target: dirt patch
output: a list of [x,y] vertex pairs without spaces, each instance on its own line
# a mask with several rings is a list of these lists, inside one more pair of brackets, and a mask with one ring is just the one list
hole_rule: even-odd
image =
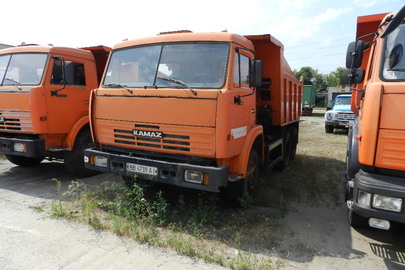
[[[402,269],[405,265],[405,245],[404,226],[396,224],[391,231],[387,232],[369,228],[361,230],[354,230],[347,224],[342,185],[346,146],[346,135],[344,130],[329,134],[324,133],[323,112],[316,112],[313,116],[302,117],[300,128],[300,139],[297,156],[291,166],[282,172],[272,171],[262,174],[259,186],[255,193],[255,201],[249,209],[241,211],[220,209],[220,216],[228,218],[230,222],[221,228],[207,225],[193,236],[201,245],[217,247],[227,251],[228,257],[237,257],[240,252],[253,255],[261,260],[273,262],[257,269],[371,269]],[[22,168],[12,165],[6,160],[0,158],[0,214],[4,217],[0,223],[0,236],[5,240],[0,251],[0,265],[20,269],[29,268],[33,265],[47,269],[61,268],[76,269],[85,267],[92,269],[107,267],[125,269],[175,269],[221,269],[216,265],[210,265],[184,257],[174,255],[174,251],[164,251],[139,244],[127,237],[117,236],[107,231],[97,230],[85,224],[69,221],[51,219],[47,210],[58,197],[56,179],[61,182],[61,193],[66,192],[73,181],[79,181],[85,184],[87,189],[98,189],[104,181],[122,184],[121,177],[109,174],[102,174],[92,177],[80,179],[66,172],[63,164],[46,162],[32,168]],[[169,188],[165,190],[175,197],[180,195]],[[71,197],[62,197],[62,202],[69,202]],[[240,269],[247,269],[241,264],[233,268]],[[142,262],[136,258],[149,258]]]

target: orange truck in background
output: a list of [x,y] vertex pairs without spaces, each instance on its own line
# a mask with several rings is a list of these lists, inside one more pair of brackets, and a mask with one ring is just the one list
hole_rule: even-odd
[[405,5],[399,12],[358,17],[356,41],[349,44],[346,60],[348,71],[346,75],[347,79],[352,86],[352,109],[359,117],[352,124],[349,130],[346,169],[346,200],[348,207],[348,221],[353,226],[368,226],[388,230],[393,222],[405,223],[405,211],[404,207],[405,195],[405,58],[404,50],[405,42]]
[[0,50],[0,153],[4,154],[9,161],[20,166],[30,166],[38,164],[44,159],[63,159],[68,170],[83,177],[95,173],[85,168],[83,160],[83,149],[92,142],[89,126],[88,111],[90,91],[98,86],[111,49],[103,46],[90,47],[79,49],[60,47],[21,46]]
[[260,165],[284,167],[295,157],[298,140],[299,119],[301,114],[302,82],[296,79],[283,55],[283,45],[271,35],[243,36],[224,32],[218,33],[193,33],[189,31],[165,33],[152,37],[123,42],[113,47],[100,88],[92,91],[90,119],[93,138],[101,150],[89,149],[85,151],[86,167],[95,171],[120,173],[127,184],[147,185],[157,182],[211,192],[224,192],[230,203],[237,203],[238,199],[256,184]]

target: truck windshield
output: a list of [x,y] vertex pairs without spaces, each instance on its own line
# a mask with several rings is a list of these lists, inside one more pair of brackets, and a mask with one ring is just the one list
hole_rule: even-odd
[[[156,45],[129,48],[113,52],[106,73],[103,86],[108,87],[122,86],[129,87],[185,88],[189,87],[194,88],[221,88],[225,82],[227,64],[229,52],[229,45],[224,43],[169,43]],[[183,82],[184,85],[175,82]]]
[[47,58],[47,54],[39,53],[22,53],[20,54],[16,54],[0,55],[0,75],[1,85],[14,85],[18,87],[20,85],[37,85],[41,82]]
[[334,105],[350,105],[351,103],[351,97],[337,97]]
[[405,79],[405,44],[405,25],[403,22],[399,27],[386,37],[386,40],[384,56],[384,62],[382,75],[384,80],[395,80],[404,81]]

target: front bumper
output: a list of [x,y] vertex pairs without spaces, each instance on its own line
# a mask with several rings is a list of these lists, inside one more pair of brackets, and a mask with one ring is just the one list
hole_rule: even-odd
[[[163,161],[109,153],[91,149],[86,149],[84,154],[85,166],[86,168],[103,172],[117,173],[123,175],[131,177],[137,177],[155,182],[165,183],[182,187],[212,192],[220,192],[220,187],[226,187],[228,178],[228,170],[227,166],[217,167],[202,166],[190,164]],[[185,170],[202,172],[200,173],[207,175],[207,183],[198,184],[185,181]],[[134,165],[133,164],[155,168],[157,168],[157,175],[148,175],[141,173],[128,170],[128,164]],[[96,156],[107,158],[106,167],[95,166],[91,161]]]
[[[23,139],[3,137],[0,137],[0,153],[14,155],[29,157],[33,157],[40,158],[46,156],[45,147],[45,139]],[[23,145],[24,151],[14,151],[14,145],[16,144]]]
[[325,121],[326,126],[327,125],[330,125],[336,127],[343,127],[348,128],[349,126],[349,121],[340,120],[336,120],[334,121]]
[[[405,223],[405,211],[404,207],[405,193],[405,178],[403,178],[367,173],[361,170],[355,175],[354,181],[352,210],[359,215],[368,218],[372,217],[385,220]],[[402,206],[400,212],[396,212],[379,209],[372,206],[373,198],[375,194],[395,198],[402,199]],[[359,204],[358,199],[359,190],[364,191],[371,194],[370,205]]]

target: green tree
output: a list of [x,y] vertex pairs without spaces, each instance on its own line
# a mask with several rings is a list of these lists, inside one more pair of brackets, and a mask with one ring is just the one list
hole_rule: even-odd
[[302,68],[298,71],[294,70],[295,77],[299,80],[301,76],[304,76],[304,85],[311,85],[315,84],[313,82],[315,79],[316,74],[318,74],[318,71],[310,67],[300,67]]
[[328,86],[326,79],[326,76],[322,74],[318,74],[317,72],[314,77],[313,84],[317,91],[318,92],[322,91],[326,91],[326,90]]
[[346,86],[343,82],[344,75],[346,68],[338,67],[335,71],[329,72],[331,73],[324,75],[317,72],[319,71],[310,67],[301,67],[299,71],[295,70],[293,71],[297,79],[300,79],[301,76],[304,76],[304,85],[313,85],[318,92],[322,91],[326,91],[327,87],[332,86]]
[[339,67],[334,71],[333,71],[327,75],[326,76],[326,82],[328,86],[342,86],[346,85],[343,82],[344,74],[346,69],[341,67]]

